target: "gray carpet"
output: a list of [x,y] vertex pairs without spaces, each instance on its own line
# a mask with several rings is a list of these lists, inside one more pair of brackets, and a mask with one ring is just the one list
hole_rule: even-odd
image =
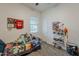
[[39,50],[33,52],[27,55],[30,56],[69,56],[69,54],[65,51],[61,49],[58,49],[54,47],[53,46],[48,44],[44,42],[42,42],[42,48]]

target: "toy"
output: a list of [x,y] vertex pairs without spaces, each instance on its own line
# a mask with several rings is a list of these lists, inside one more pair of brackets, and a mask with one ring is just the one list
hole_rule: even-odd
[[25,39],[23,34],[18,38],[17,42],[23,45],[25,45],[26,44]]
[[26,46],[26,50],[28,50],[32,49],[32,44],[30,43],[28,43],[24,46]]

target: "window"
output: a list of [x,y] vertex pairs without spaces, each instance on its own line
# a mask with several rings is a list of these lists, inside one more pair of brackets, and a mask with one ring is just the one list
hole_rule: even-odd
[[35,17],[31,17],[30,22],[30,32],[33,33],[37,33],[38,31],[38,19]]

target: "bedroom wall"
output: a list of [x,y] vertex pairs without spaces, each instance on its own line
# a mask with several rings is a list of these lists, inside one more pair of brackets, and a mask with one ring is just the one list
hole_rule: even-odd
[[[28,34],[30,32],[29,23],[30,17],[34,16],[39,18],[38,19],[38,21],[40,17],[40,13],[30,9],[27,7],[21,4],[15,4],[17,3],[13,4],[12,3],[10,4],[0,4],[0,39],[1,39],[7,43],[7,42],[11,42],[15,40],[19,37],[19,35],[27,32]],[[9,17],[17,19],[22,19],[24,22],[24,27],[25,28],[21,29],[16,30],[18,29],[7,30],[7,17]],[[39,29],[39,35],[40,33],[40,28]],[[40,25],[38,26],[40,27]],[[39,20],[39,22],[40,22],[40,21]]]
[[64,23],[68,28],[69,33],[68,34],[68,41],[72,43],[76,43],[74,44],[78,45],[79,48],[79,4],[73,4],[75,3],[69,4],[68,3],[66,4],[62,3],[64,4],[59,4],[59,6],[57,6],[46,11],[42,13],[42,17],[41,17],[43,21],[42,22],[42,27],[43,25],[42,30],[43,30],[42,33],[43,31],[42,37],[46,38],[48,38],[43,40],[47,42],[50,44],[52,44],[53,40],[52,27],[52,22],[55,21],[60,21]]

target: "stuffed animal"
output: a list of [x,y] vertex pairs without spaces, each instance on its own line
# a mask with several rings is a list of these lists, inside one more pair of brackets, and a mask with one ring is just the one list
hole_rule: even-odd
[[28,50],[32,49],[32,44],[30,43],[28,43],[24,46],[26,46],[26,50]]

